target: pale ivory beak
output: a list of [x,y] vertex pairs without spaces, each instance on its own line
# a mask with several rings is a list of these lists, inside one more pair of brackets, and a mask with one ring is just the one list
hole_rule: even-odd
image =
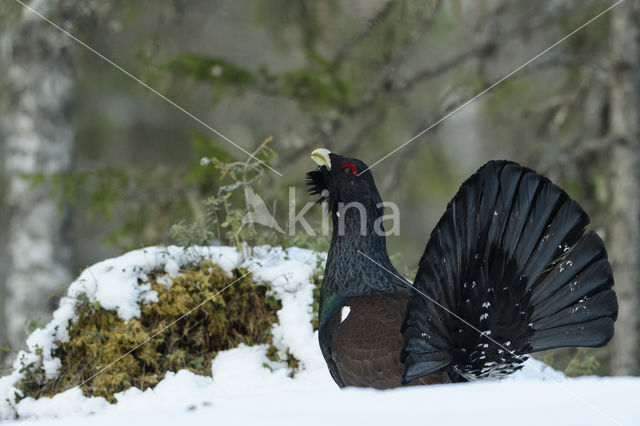
[[314,150],[311,154],[311,158],[314,162],[320,166],[326,166],[329,171],[331,168],[331,161],[329,155],[331,153],[328,149],[319,148]]

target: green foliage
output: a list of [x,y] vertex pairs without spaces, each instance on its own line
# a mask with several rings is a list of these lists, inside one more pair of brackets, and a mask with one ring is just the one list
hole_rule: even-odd
[[[231,278],[215,265],[207,263],[196,269],[187,270],[173,280],[169,287],[158,282],[155,273],[150,278],[152,287],[158,294],[158,302],[142,305],[140,317],[125,322],[112,310],[106,310],[85,297],[79,299],[76,321],[70,326],[68,343],[59,343],[54,355],[62,360],[62,368],[58,379],[47,380],[41,366],[25,365],[23,369],[27,376],[17,385],[26,397],[50,396],[82,383],[105,367],[111,366],[80,387],[86,395],[102,396],[113,402],[113,394],[134,386],[144,389],[155,385],[163,378],[166,372],[187,369],[201,375],[210,375],[211,361],[219,351],[234,347],[241,343],[249,345],[271,344],[271,326],[278,321],[276,313],[281,307],[280,302],[267,293],[267,287],[254,283],[249,275],[241,277],[247,271],[237,270]],[[184,313],[201,304],[198,309],[183,317]],[[234,280],[239,280],[223,292],[218,293]],[[135,350],[129,351],[143,342],[147,342]],[[291,360],[289,366],[298,361]]]
[[280,95],[297,100],[300,104],[308,109],[316,107],[333,107],[344,110],[354,105],[354,99],[350,84],[344,80],[339,71],[328,61],[316,54],[312,56],[312,67],[300,68],[285,72],[278,78]]
[[258,2],[258,23],[267,27],[271,32],[285,47],[288,39],[284,36],[287,29],[293,25],[300,32],[302,41],[301,46],[305,52],[310,53],[315,51],[315,45],[318,39],[322,38],[322,30],[323,28],[322,15],[319,11],[334,12],[338,10],[338,2],[335,0],[328,0],[321,2],[314,0],[299,0],[294,2],[287,0],[274,0],[267,2]]
[[[89,172],[79,171],[65,171],[48,174],[43,172],[22,175],[23,179],[29,181],[33,189],[41,184],[50,183],[54,196],[61,196],[64,201],[75,205],[83,193],[89,196],[87,214],[91,219],[101,215],[105,220],[111,220],[114,207],[121,197],[122,192],[128,187],[129,177],[123,170],[108,168]],[[59,203],[59,211],[63,209],[64,203]]]
[[521,107],[522,99],[537,100],[544,99],[549,97],[549,93],[552,87],[541,87],[533,82],[526,76],[521,76],[516,75],[503,82],[493,96],[487,99],[488,107],[488,111],[501,117],[511,117],[514,111]]
[[277,234],[277,242],[284,247],[295,247],[304,248],[320,252],[327,252],[330,245],[330,236],[320,235],[313,236],[303,232],[301,232],[289,237],[288,238],[281,234]]
[[399,252],[394,252],[389,256],[392,264],[397,265],[403,265],[399,271],[401,275],[409,279],[409,280],[413,280],[417,273],[418,264],[411,268],[410,269],[403,253]]
[[[12,365],[8,364],[0,363],[0,376],[4,376],[10,374],[12,370]],[[14,352],[10,347],[4,346],[0,346],[0,356],[3,356],[10,353]]]
[[178,56],[163,66],[175,73],[185,75],[193,80],[210,85],[214,95],[214,100],[220,99],[226,89],[251,89],[257,92],[272,95],[277,95],[297,101],[301,107],[310,110],[336,108],[340,110],[345,110],[354,104],[355,97],[350,84],[345,78],[338,67],[315,52],[309,55],[310,62],[308,66],[295,68],[281,72],[273,72],[264,66],[254,71],[232,64],[218,57],[202,56],[191,54]]
[[211,231],[202,227],[196,223],[188,223],[182,220],[177,223],[172,225],[170,229],[170,238],[178,245],[184,247],[209,245],[216,240],[216,235]]
[[245,188],[261,189],[270,186],[272,175],[266,172],[265,164],[272,162],[276,155],[269,145],[271,137],[263,141],[246,161],[235,161],[228,153],[217,146],[214,141],[200,134],[194,134],[191,146],[192,156],[190,166],[169,170],[163,168],[122,170],[110,168],[87,171],[30,174],[23,177],[34,186],[49,185],[52,193],[60,202],[60,212],[69,204],[85,207],[88,221],[106,223],[117,217],[117,226],[106,235],[104,243],[125,250],[165,242],[168,235],[181,246],[202,245],[218,243],[237,246],[267,244],[287,247],[293,245],[322,251],[328,248],[328,237],[312,237],[301,233],[293,236],[246,221],[247,209]]
[[32,333],[35,329],[42,328],[45,324],[43,320],[39,318],[27,317],[25,321],[24,330],[25,328],[25,334],[28,335]]
[[225,157],[202,157],[203,165],[212,171],[207,173],[215,174],[219,186],[215,195],[211,195],[204,201],[205,215],[205,224],[193,223],[188,223],[183,220],[173,225],[170,230],[170,234],[173,240],[184,246],[203,244],[211,244],[216,240],[221,243],[232,245],[240,248],[245,244],[254,245],[267,242],[256,229],[252,223],[243,223],[247,211],[245,207],[234,207],[238,205],[244,206],[244,189],[265,179],[265,165],[275,156],[275,152],[269,148],[268,144],[273,138],[266,138],[245,162],[230,161]]
[[200,163],[202,158],[216,158],[222,162],[230,162],[234,160],[227,152],[217,146],[213,140],[199,133],[192,134],[191,143],[192,158],[191,162],[194,166],[190,167],[186,176],[185,183],[188,185],[196,185],[201,194],[210,194],[214,192],[220,179],[220,174],[219,170],[213,167],[203,167]]
[[[215,176],[219,185],[215,193],[204,200],[204,220],[200,222],[190,222],[182,219],[170,227],[170,235],[173,241],[182,246],[217,244],[231,245],[239,248],[266,244],[285,247],[295,246],[320,251],[327,251],[329,243],[329,236],[312,236],[302,232],[290,236],[286,225],[282,229],[263,226],[247,220],[248,214],[247,189],[268,187],[273,174],[266,171],[264,164],[254,159],[254,157],[267,164],[276,156],[268,145],[271,141],[270,137],[261,143],[247,160],[242,162],[215,157],[202,157],[209,176]],[[275,210],[271,212],[275,217]]]
[[199,134],[192,136],[191,147],[192,156],[189,164],[167,169],[163,167],[128,169],[108,168],[85,171],[70,171],[50,173],[42,172],[22,175],[34,188],[43,185],[49,185],[53,197],[59,201],[60,214],[70,205],[86,213],[87,220],[98,224],[106,230],[105,224],[114,222],[104,240],[105,244],[126,250],[165,241],[171,224],[186,218],[193,219],[202,227],[205,222],[205,208],[199,200],[217,190],[221,179],[221,172],[217,168],[200,166],[201,157],[213,156],[228,163],[232,157],[216,145],[214,141]]
[[[12,365],[8,364],[4,364],[0,363],[0,376],[3,376],[11,373],[12,369]],[[0,346],[0,357],[1,359],[4,355],[9,354],[15,352],[10,347],[6,346]]]
[[[287,350],[286,350],[284,355],[285,359],[282,358],[281,355],[275,346],[270,345],[267,350],[266,355],[267,359],[272,362],[279,362],[286,361],[287,367],[291,370],[290,377],[293,377],[298,370],[300,365],[299,361]],[[273,371],[272,367],[268,363],[263,363],[263,366],[271,371]]]
[[312,325],[314,330],[317,330],[319,326],[319,312],[320,294],[320,290],[324,273],[323,262],[322,258],[318,255],[316,262],[316,266],[310,279],[312,284],[314,285],[313,293],[312,312]]
[[594,356],[579,351],[571,360],[569,364],[565,370],[565,374],[570,377],[574,377],[588,375],[592,375],[596,374],[600,369],[600,364]]
[[198,56],[193,54],[184,54],[174,58],[163,66],[173,71],[182,73],[197,81],[204,81],[211,84],[216,100],[222,95],[223,89],[230,87],[238,89],[243,89],[254,82],[254,77],[251,72],[229,62],[219,58]]
[[582,348],[562,348],[541,353],[537,357],[547,364],[557,370],[563,371],[568,377],[575,377],[589,375],[603,375],[606,371],[606,366],[599,360],[606,351],[606,349]]

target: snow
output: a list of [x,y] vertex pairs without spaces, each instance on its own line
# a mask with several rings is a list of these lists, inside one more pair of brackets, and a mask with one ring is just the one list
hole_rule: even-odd
[[[63,415],[73,395],[82,395],[72,390],[56,396],[53,400],[41,399],[45,404],[26,398],[16,404],[16,395],[20,392],[12,386],[24,376],[24,365],[42,365],[47,378],[56,378],[62,362],[53,356],[57,341],[65,343],[68,339],[68,327],[75,319],[74,309],[80,297],[99,304],[102,308],[115,311],[125,322],[140,315],[140,304],[157,302],[157,295],[148,281],[150,272],[166,273],[160,277],[164,285],[170,285],[170,278],[179,274],[180,268],[207,260],[216,264],[231,276],[233,270],[241,266],[253,274],[254,281],[268,283],[270,290],[282,303],[282,308],[278,313],[279,323],[273,327],[274,345],[284,353],[288,350],[301,361],[302,368],[318,367],[324,362],[319,352],[315,348],[317,340],[311,326],[313,287],[310,280],[314,270],[325,258],[324,254],[296,248],[286,250],[266,246],[240,251],[233,247],[184,247],[170,246],[166,247],[149,247],[127,253],[119,257],[100,262],[84,270],[69,287],[66,296],[62,298],[52,320],[43,328],[35,330],[27,339],[27,350],[19,352],[10,375],[0,380],[0,419],[12,418],[17,414],[22,417],[54,415]],[[53,407],[60,407],[58,412]]]
[[[23,405],[22,415],[41,416],[39,420],[26,423],[37,426],[75,425],[152,424],[156,426],[182,424],[267,425],[304,425],[349,424],[386,425],[407,422],[438,425],[516,425],[521,426],[547,424],[580,425],[639,424],[640,410],[633,400],[640,390],[640,380],[632,378],[584,378],[565,381],[563,386],[545,381],[533,380],[428,386],[382,391],[363,389],[337,389],[330,380],[317,372],[300,378],[291,379],[258,366],[262,358],[259,351],[245,347],[228,351],[215,359],[222,376],[212,379],[184,371],[170,374],[154,388],[143,392],[134,388],[118,395],[118,404],[110,405],[101,398],[83,398],[77,387],[53,398],[47,411],[32,400]],[[59,418],[55,419],[48,417],[55,413]]]
[[[11,420],[18,414],[22,422],[31,425],[81,425],[144,424],[165,425],[201,423],[240,424],[303,424],[307,426],[333,424],[399,424],[404,421],[433,424],[490,425],[568,424],[573,425],[640,424],[640,409],[633,396],[640,394],[640,378],[589,378],[571,379],[538,361],[530,359],[522,370],[502,381],[416,387],[384,391],[365,389],[338,389],[329,374],[319,349],[316,332],[311,328],[313,287],[310,278],[318,264],[325,260],[325,254],[294,248],[286,249],[262,247],[241,251],[228,247],[148,247],[89,267],[70,286],[51,322],[31,335],[27,341],[29,349],[19,355],[11,375],[0,379],[0,419]],[[212,377],[199,376],[186,370],[170,372],[152,389],[131,388],[115,395],[117,403],[111,405],[104,398],[83,396],[78,386],[48,398],[24,398],[16,403],[14,385],[21,377],[20,362],[41,362],[49,378],[58,374],[61,361],[51,355],[56,340],[68,339],[68,325],[74,318],[74,307],[80,294],[108,309],[113,309],[125,320],[139,316],[141,303],[153,303],[155,295],[146,281],[151,272],[166,274],[165,283],[170,286],[170,277],[177,275],[184,266],[204,260],[215,262],[229,273],[237,267],[246,268],[256,281],[267,284],[270,292],[282,301],[282,308],[278,313],[279,324],[273,326],[274,345],[282,352],[289,350],[300,362],[300,369],[293,375],[284,362],[273,362],[266,357],[267,345],[248,346],[243,344],[218,354],[211,364]]]

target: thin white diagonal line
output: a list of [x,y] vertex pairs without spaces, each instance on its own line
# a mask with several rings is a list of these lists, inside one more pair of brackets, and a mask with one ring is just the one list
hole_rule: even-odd
[[421,136],[473,102],[502,83],[515,74],[571,37],[623,2],[625,0],[618,0],[618,1],[586,22],[545,49],[526,62],[504,76],[462,104],[457,107],[417,134],[374,163],[362,172],[363,173],[372,168],[414,141]]
[[[524,361],[527,359],[510,350],[468,322],[409,283],[405,278],[398,275],[364,253],[360,250],[356,250],[360,254],[399,280],[408,287],[418,293],[423,297],[435,304],[477,332],[482,336],[486,338],[515,357]],[[538,373],[544,378],[546,378],[558,384],[566,392],[607,419],[618,425],[622,425],[623,424],[616,419],[571,390],[564,383],[541,371],[535,370]]]
[[166,326],[141,342],[131,349],[106,366],[102,368],[97,372],[79,384],[74,386],[82,386],[113,366],[122,359],[136,350],[175,324],[179,321],[198,309],[205,304],[212,300],[220,294],[245,277],[256,270],[261,268],[275,258],[280,253],[276,253],[253,269],[247,272],[217,292],[183,314]]
[[282,177],[283,175],[265,162],[256,157],[252,154],[220,132],[175,102],[129,72],[84,42],[55,23],[20,0],[14,0],[26,9],[51,25],[79,44],[87,49],[141,85],[174,107],[214,133],[226,141],[275,173]]
[[427,295],[416,288],[412,285],[403,277],[399,276],[382,265],[361,251],[357,250],[360,254],[368,259],[393,276],[401,280],[403,284],[419,293],[426,298],[450,314],[454,316],[463,323],[477,332],[509,353],[513,356],[519,359],[524,362],[527,358],[518,355],[513,351],[507,348],[492,338],[487,335],[477,328],[450,310]]

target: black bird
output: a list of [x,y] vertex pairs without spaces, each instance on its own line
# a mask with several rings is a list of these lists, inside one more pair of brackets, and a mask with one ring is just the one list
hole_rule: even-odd
[[384,232],[380,219],[383,214],[380,197],[370,170],[362,161],[318,149],[311,156],[320,167],[306,174],[311,194],[320,194],[319,202],[326,200],[333,224],[332,238],[322,282],[319,318],[320,346],[332,377],[340,387],[355,386],[383,389],[405,385],[441,383],[500,378],[521,368],[527,354],[559,347],[598,347],[606,345],[612,337],[618,308],[611,269],[603,242],[594,231],[584,232],[590,220],[579,204],[548,179],[525,167],[510,161],[490,161],[464,182],[432,232],[413,283],[401,277],[388,257]]

